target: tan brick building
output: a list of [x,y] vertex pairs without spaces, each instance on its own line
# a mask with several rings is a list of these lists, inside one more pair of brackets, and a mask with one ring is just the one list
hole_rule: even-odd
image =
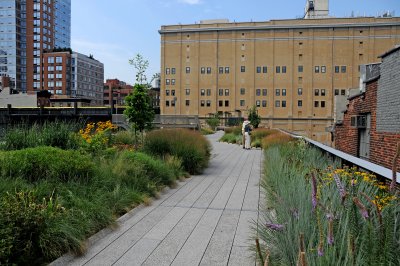
[[335,18],[276,20],[261,22],[230,23],[223,20],[203,22],[199,24],[161,26],[161,114],[170,115],[197,115],[204,117],[211,113],[219,113],[225,117],[244,117],[249,108],[256,105],[264,125],[273,128],[282,128],[308,136],[316,140],[329,144],[331,139],[331,133],[326,130],[333,125],[334,95],[346,94],[348,89],[359,87],[359,65],[379,61],[378,56],[400,42],[400,17],[377,18],[369,17],[359,18]]

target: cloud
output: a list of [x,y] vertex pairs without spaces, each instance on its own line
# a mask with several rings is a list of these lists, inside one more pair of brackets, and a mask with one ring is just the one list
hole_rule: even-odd
[[201,0],[179,0],[179,2],[191,5],[196,5],[201,3]]

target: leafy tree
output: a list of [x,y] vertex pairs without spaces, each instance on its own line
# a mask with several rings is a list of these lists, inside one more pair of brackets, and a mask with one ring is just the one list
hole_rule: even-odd
[[138,54],[134,57],[135,58],[129,60],[129,62],[132,66],[133,65],[137,72],[136,75],[136,80],[139,84],[147,86],[145,87],[147,88],[151,86],[149,85],[151,84],[147,83],[147,77],[145,73],[149,65],[149,64],[148,60],[145,60],[142,55]]
[[248,118],[250,122],[250,123],[254,128],[258,128],[259,125],[261,121],[261,117],[260,117],[257,112],[257,108],[258,107],[254,106],[248,110]]
[[212,130],[216,130],[215,129],[219,124],[220,126],[220,118],[218,113],[214,114],[210,117],[206,119],[206,122]]
[[154,117],[154,112],[148,92],[145,85],[140,84],[135,84],[133,91],[128,95],[125,99],[127,106],[124,112],[124,114],[128,119],[131,124],[132,122],[132,128],[134,129],[135,137],[135,144],[137,144],[136,134],[138,130],[142,136],[142,142],[143,140],[143,130],[151,128]]

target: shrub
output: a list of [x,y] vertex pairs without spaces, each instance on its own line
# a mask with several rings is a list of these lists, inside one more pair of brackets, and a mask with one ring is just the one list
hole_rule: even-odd
[[294,139],[290,136],[286,134],[275,130],[269,133],[271,134],[262,139],[262,145],[263,149],[266,149],[272,146],[280,144],[283,144],[293,140]]
[[232,143],[234,144],[237,143],[237,135],[235,135],[232,133],[225,133],[220,139],[219,141],[223,142]]
[[198,132],[184,129],[165,129],[153,131],[147,134],[144,145],[144,151],[150,154],[164,158],[167,155],[172,155],[177,157],[182,160],[182,165],[185,170],[186,171],[192,174],[200,173],[207,165],[210,157],[210,145],[206,138]]
[[174,173],[170,167],[161,160],[155,159],[148,155],[143,153],[126,151],[121,154],[121,159],[125,161],[128,164],[136,164],[142,166],[143,171],[138,171],[145,175],[157,185],[159,186],[166,185],[172,185],[175,179]]
[[135,137],[133,132],[129,131],[119,131],[113,135],[113,144],[122,145],[134,145],[135,143]]
[[235,135],[241,135],[242,126],[238,126],[234,127],[228,127],[224,129],[225,133],[229,133],[227,134],[231,133]]
[[214,130],[215,130],[215,129],[219,124],[220,126],[220,119],[218,113],[214,114],[213,116],[206,119],[206,122],[211,129]]
[[94,172],[94,166],[89,157],[81,154],[77,151],[71,150],[62,150],[58,148],[48,147],[37,147],[35,148],[30,148],[14,151],[4,151],[0,152],[0,177],[6,178],[10,177],[15,178],[21,178],[32,182],[43,179],[58,179],[63,181],[67,181],[73,179],[86,179],[91,178]]
[[49,223],[64,212],[64,208],[59,205],[56,199],[51,198],[43,199],[40,203],[36,198],[33,191],[23,191],[13,194],[8,193],[0,199],[0,264],[26,264],[35,265],[44,263],[39,263],[38,259],[45,257],[45,249],[49,247],[43,246],[42,239],[42,235],[48,228]]
[[259,139],[255,139],[257,140],[252,141],[251,146],[256,148],[260,148],[263,146],[261,144],[261,140]]
[[201,128],[201,133],[204,135],[209,135],[214,133],[214,131],[212,129],[208,128]]
[[77,130],[79,123],[51,122],[42,124],[44,125],[35,124],[30,127],[26,126],[17,126],[7,131],[3,139],[4,143],[1,149],[10,150],[16,150],[41,146],[48,146],[57,147],[63,149],[77,149],[79,146],[79,142],[74,133]]

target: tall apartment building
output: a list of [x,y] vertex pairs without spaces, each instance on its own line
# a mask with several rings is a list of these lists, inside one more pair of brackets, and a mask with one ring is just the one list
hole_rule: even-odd
[[49,52],[45,52],[43,56],[43,79],[44,83],[43,88],[49,91],[57,97],[82,98],[91,100],[91,105],[96,106],[103,106],[103,91],[104,69],[104,65],[92,56],[88,56],[75,52],[69,49],[61,49],[61,51]]
[[2,30],[0,34],[0,75],[6,75],[10,77],[12,82],[12,86],[21,91],[26,92],[38,91],[44,88],[42,68],[43,51],[50,50],[56,47],[69,48],[70,44],[71,6],[71,0],[2,0],[0,3],[0,24]]
[[246,116],[249,108],[255,105],[264,125],[273,128],[283,128],[329,144],[331,139],[329,129],[333,123],[335,95],[346,94],[347,89],[359,87],[360,65],[379,61],[378,56],[400,42],[400,17],[359,17],[357,18],[326,18],[277,20],[258,22],[231,23],[225,20],[207,21],[196,24],[162,26],[159,31],[161,38],[161,114],[170,115],[198,115],[203,118],[212,113],[220,113],[223,117],[237,116]]

